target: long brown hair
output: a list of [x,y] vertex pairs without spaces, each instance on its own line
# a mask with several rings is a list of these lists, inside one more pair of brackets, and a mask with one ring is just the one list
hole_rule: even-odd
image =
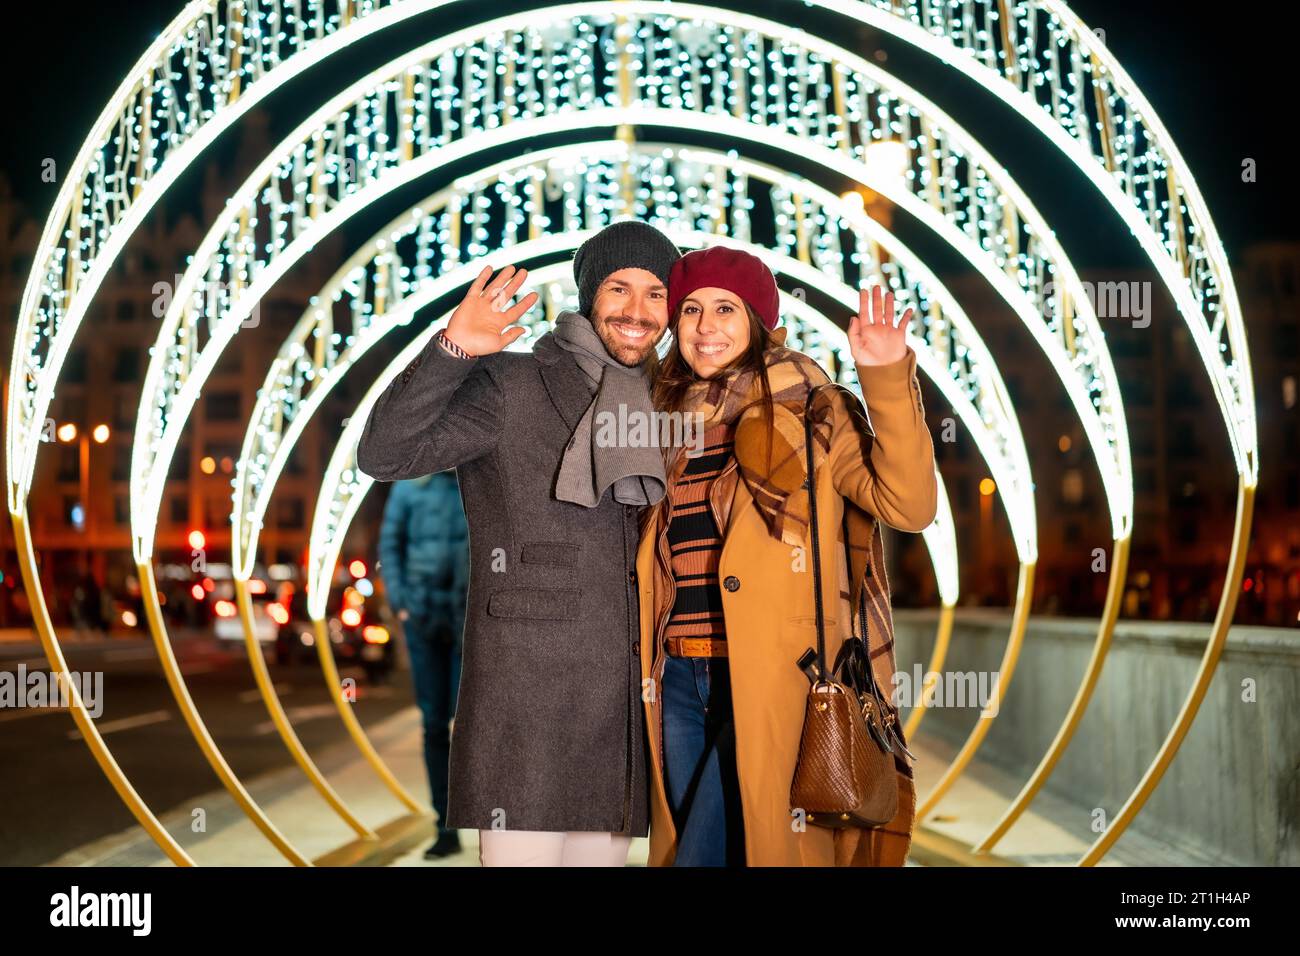
[[[774,430],[773,402],[765,352],[774,345],[772,335],[749,303],[742,298],[741,302],[746,312],[750,325],[750,339],[747,349],[715,374],[720,376],[735,371],[755,371],[760,384],[762,412],[764,416],[767,435]],[[680,342],[674,330],[674,337],[669,349],[659,364],[652,388],[652,400],[656,410],[670,412],[681,411],[687,390],[701,380],[681,354]],[[675,331],[686,303],[682,301],[678,306],[669,323]],[[768,441],[769,468],[773,442]]]

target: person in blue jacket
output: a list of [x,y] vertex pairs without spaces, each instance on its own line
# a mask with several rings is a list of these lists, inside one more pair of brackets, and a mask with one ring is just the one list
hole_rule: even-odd
[[417,478],[395,482],[385,507],[379,543],[380,570],[391,609],[403,624],[417,702],[422,714],[425,759],[433,807],[437,814],[437,838],[425,853],[426,858],[443,857],[461,850],[457,830],[446,828],[451,723],[456,710],[469,570],[468,533],[458,482],[453,469]]

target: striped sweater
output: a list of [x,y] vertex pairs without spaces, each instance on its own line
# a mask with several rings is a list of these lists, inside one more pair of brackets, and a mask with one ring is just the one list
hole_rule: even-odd
[[702,454],[695,458],[688,458],[680,479],[669,488],[669,513],[667,531],[671,569],[676,586],[674,603],[664,629],[664,638],[726,638],[718,573],[722,539],[709,504],[709,491],[715,479],[725,470],[733,455],[733,435],[731,426],[722,423],[704,432]]

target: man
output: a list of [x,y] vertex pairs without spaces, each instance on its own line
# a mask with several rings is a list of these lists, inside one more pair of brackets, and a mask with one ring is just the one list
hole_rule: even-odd
[[659,447],[609,441],[596,422],[653,420],[646,366],[667,326],[667,277],[680,253],[664,235],[645,223],[618,222],[589,239],[574,256],[580,311],[563,313],[529,353],[503,351],[525,331],[515,324],[538,299],[534,292],[511,304],[526,278],[525,270],[482,271],[444,329],[379,397],[357,449],[359,468],[378,480],[389,481],[456,467],[470,528],[471,570],[460,693],[451,750],[448,827],[479,829],[483,865],[624,865],[631,839],[648,830],[648,781],[641,704],[637,592],[634,573],[639,509],[662,498],[665,484]]
[[385,506],[379,542],[380,567],[390,607],[403,625],[416,699],[422,713],[424,754],[432,805],[438,816],[436,840],[426,851],[425,858],[434,860],[460,851],[458,832],[446,825],[450,732],[459,681],[468,571],[468,532],[456,477],[451,470],[395,483]]

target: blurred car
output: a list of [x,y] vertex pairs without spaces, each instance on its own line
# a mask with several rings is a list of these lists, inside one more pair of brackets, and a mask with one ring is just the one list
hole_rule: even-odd
[[315,627],[307,611],[306,591],[300,588],[295,590],[289,601],[289,623],[280,630],[276,643],[275,658],[277,664],[283,666],[302,664],[310,664],[318,660],[318,655],[315,645],[316,640]]
[[[218,577],[210,572],[207,579],[213,582],[207,594],[207,602],[211,609],[213,635],[221,640],[241,641],[245,639],[243,626],[238,610],[233,581],[228,577]],[[254,633],[260,644],[272,644],[276,641],[283,624],[288,623],[288,615],[264,581],[258,578],[251,578],[249,584]]]
[[[394,645],[389,630],[380,623],[370,620],[365,607],[354,605],[346,607],[333,606],[326,619],[326,629],[337,666],[357,665],[363,668],[370,683],[381,683],[394,667]],[[305,590],[298,589],[289,601],[289,623],[281,628],[276,643],[276,663],[284,666],[316,663],[319,659],[316,643],[316,628],[307,611]],[[332,603],[340,605],[347,599],[345,591],[338,599],[332,598]]]

